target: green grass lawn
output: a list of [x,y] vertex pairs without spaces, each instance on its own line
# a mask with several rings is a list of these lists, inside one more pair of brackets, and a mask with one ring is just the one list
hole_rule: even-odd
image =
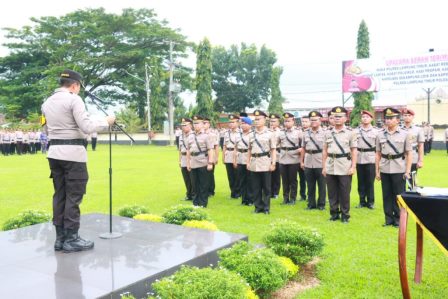
[[[318,276],[321,281],[321,285],[302,294],[300,298],[401,298],[397,254],[397,229],[391,227],[383,228],[384,218],[382,208],[381,189],[380,184],[376,182],[376,210],[358,209],[353,208],[358,204],[355,176],[353,183],[351,202],[351,221],[348,225],[328,221],[329,216],[328,207],[326,211],[305,211],[306,204],[302,201],[295,206],[282,206],[280,198],[271,202],[271,215],[252,214],[253,207],[240,206],[239,200],[230,200],[225,169],[220,163],[216,170],[216,195],[209,200],[208,213],[221,230],[247,234],[251,242],[261,242],[263,234],[267,229],[270,222],[279,219],[292,219],[306,226],[315,227],[324,235],[326,244],[321,261],[318,266]],[[177,153],[175,148],[151,146],[113,146],[114,214],[121,207],[128,204],[135,204],[147,206],[151,213],[160,214],[171,206],[182,203],[185,191],[177,161]],[[49,169],[45,155],[0,157],[0,223],[26,209],[38,209],[51,212],[52,183],[49,177]],[[448,298],[448,259],[425,234],[423,282],[419,285],[410,282],[413,298]],[[97,212],[108,213],[108,147],[100,144],[96,152],[89,151],[89,159],[88,166],[90,178],[87,189],[87,193],[81,206],[82,213]],[[425,167],[419,174],[419,184],[438,187],[448,187],[447,179],[448,159],[445,151],[433,151],[430,155],[425,157]],[[415,222],[410,218],[410,228],[408,234],[408,274],[411,281],[413,278],[415,247]]]

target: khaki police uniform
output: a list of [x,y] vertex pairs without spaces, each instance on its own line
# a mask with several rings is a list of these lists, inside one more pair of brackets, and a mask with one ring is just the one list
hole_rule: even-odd
[[396,197],[405,191],[405,182],[404,175],[406,171],[406,155],[412,155],[412,142],[411,136],[407,131],[397,127],[396,132],[390,132],[386,129],[379,132],[376,141],[376,149],[377,153],[381,158],[377,160],[378,165],[376,166],[380,173],[383,199],[383,205],[385,216],[385,225],[391,225],[398,226],[399,222],[399,210]]
[[[303,137],[304,169],[304,175],[306,179],[308,190],[308,202],[307,209],[316,209],[314,208],[324,209],[326,200],[326,183],[325,178],[322,173],[322,154],[325,138],[325,132],[320,126],[317,131],[311,129],[305,130]],[[318,199],[316,204],[316,184],[317,182],[318,194]]]
[[55,192],[53,198],[53,221],[54,225],[77,231],[79,229],[80,213],[79,205],[86,191],[86,187],[88,179],[87,165],[87,153],[84,145],[87,135],[97,130],[103,130],[109,128],[108,124],[105,120],[99,121],[91,120],[85,108],[85,104],[79,96],[70,92],[65,88],[59,88],[42,104],[42,112],[46,119],[45,129],[48,133],[48,136],[51,140],[51,145],[47,155],[51,172]]
[[325,146],[327,153],[326,161],[322,161],[326,164],[326,178],[330,208],[331,219],[334,220],[338,219],[340,214],[343,221],[347,221],[350,217],[350,196],[352,177],[349,173],[354,157],[351,156],[351,150],[357,148],[357,136],[355,132],[349,128],[344,126],[341,130],[337,131],[336,128],[326,131],[325,136]]
[[194,197],[194,192],[191,175],[190,176],[190,171],[188,171],[187,164],[187,144],[189,136],[191,132],[187,134],[182,133],[179,137],[179,156],[181,171],[184,182],[186,189],[186,195],[185,200],[187,200],[192,201]]
[[224,137],[223,158],[226,169],[229,187],[231,192],[230,195],[231,198],[236,199],[240,197],[241,195],[240,189],[238,189],[238,178],[237,169],[233,167],[234,157],[234,152],[238,135],[240,134],[240,130],[237,127],[233,130],[228,129]]
[[214,141],[211,135],[203,130],[199,132],[193,132],[188,136],[187,149],[187,165],[189,165],[191,169],[191,174],[193,186],[195,193],[193,200],[193,205],[198,206],[207,207],[208,203],[209,173],[208,175],[207,167],[208,163],[213,163],[213,161],[209,161],[209,151],[214,149]]
[[276,149],[277,140],[275,134],[265,127],[262,131],[255,130],[249,134],[249,146],[250,156],[248,166],[250,172],[250,182],[254,200],[255,210],[256,213],[270,213],[271,184],[271,175],[270,166],[276,162],[271,160],[271,151]]
[[214,176],[215,170],[215,165],[217,162],[219,150],[218,148],[219,144],[218,136],[219,136],[218,132],[216,130],[210,128],[210,129],[206,130],[205,132],[209,135],[212,140],[215,153],[214,158],[214,163],[212,166],[212,170],[207,172],[209,176],[208,183],[208,196],[214,196],[215,194],[215,174]]
[[246,133],[240,131],[236,137],[234,155],[234,160],[237,165],[237,184],[236,189],[240,191],[243,205],[253,205],[253,195],[249,183],[249,179],[250,173],[247,168],[247,164],[249,159],[248,154],[249,145],[251,132],[250,131]]
[[360,202],[358,207],[364,207],[373,208],[375,200],[374,195],[375,167],[376,138],[379,131],[370,124],[369,127],[365,128],[361,126],[356,129],[358,146],[357,165],[356,165],[358,180],[358,193]]
[[295,204],[297,197],[298,182],[297,177],[300,160],[300,150],[303,136],[301,131],[294,128],[288,129],[285,128],[277,135],[280,152],[279,156],[279,164],[282,181],[283,191],[283,204]]
[[418,149],[420,144],[423,144],[423,148],[424,146],[425,138],[423,129],[413,124],[412,123],[410,127],[402,126],[401,128],[409,133],[411,139],[412,149],[412,164],[411,171],[417,171],[417,164],[419,159],[423,160],[423,157],[419,157],[419,151]]
[[275,160],[276,165],[275,169],[271,174],[271,198],[277,198],[279,194],[281,182],[281,176],[279,164],[280,150],[279,142],[279,138],[281,131],[281,129],[277,127],[277,128],[269,130],[274,134],[274,135],[277,141],[277,151],[276,162]]

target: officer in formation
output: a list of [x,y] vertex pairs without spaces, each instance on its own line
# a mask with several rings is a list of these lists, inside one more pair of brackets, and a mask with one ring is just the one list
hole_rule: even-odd
[[341,218],[343,223],[348,223],[350,216],[350,196],[352,177],[356,169],[357,157],[357,135],[352,129],[344,125],[347,120],[347,110],[343,107],[336,106],[330,111],[334,118],[335,123],[333,129],[326,131],[323,149],[323,168],[322,172],[326,179],[328,190],[328,194],[330,206],[330,212],[331,216],[330,220],[335,221]]
[[209,194],[209,172],[211,172],[215,163],[215,142],[213,137],[205,132],[204,125],[204,118],[196,114],[193,118],[193,123],[194,131],[189,135],[186,143],[187,147],[187,169],[190,173],[193,185],[194,192],[193,205],[198,206],[207,207]]
[[298,186],[297,176],[299,168],[301,147],[303,136],[302,131],[295,128],[294,115],[289,113],[283,113],[284,123],[284,129],[280,131],[277,138],[278,140],[277,145],[280,150],[279,164],[283,188],[283,204],[289,205],[289,204],[293,205],[296,203]]
[[53,205],[53,223],[56,228],[56,241],[53,248],[57,251],[62,250],[66,252],[72,252],[92,249],[95,244],[91,241],[82,239],[78,233],[80,225],[80,210],[79,206],[86,191],[88,176],[87,168],[86,135],[98,130],[106,129],[115,122],[115,117],[109,115],[101,122],[91,120],[85,108],[85,104],[78,95],[81,87],[82,76],[73,70],[64,70],[60,77],[60,87],[42,104],[42,112],[46,120],[44,128],[52,142],[48,152],[48,159],[54,186]]
[[412,142],[411,135],[406,130],[399,128],[400,116],[400,111],[393,108],[386,108],[383,112],[386,128],[379,132],[376,141],[376,179],[381,181],[383,204],[385,219],[385,224],[382,226],[393,226],[398,227],[399,223],[399,210],[396,197],[405,191],[405,180],[410,178],[410,174],[412,163]]
[[358,179],[358,187],[359,203],[358,208],[362,208],[366,207],[370,209],[374,208],[375,197],[374,195],[375,167],[376,138],[378,134],[378,130],[372,126],[373,115],[370,111],[364,110],[361,113],[361,125],[356,129],[358,146],[358,154],[356,167]]
[[448,155],[448,128],[446,129],[445,130],[445,140],[447,153]]
[[236,144],[237,139],[240,134],[239,125],[239,116],[230,113],[228,124],[229,128],[224,136],[223,149],[223,155],[222,159],[224,164],[226,168],[229,187],[231,192],[230,198],[235,199],[239,198],[241,195],[240,189],[239,189],[237,168],[234,167],[234,155]]
[[[317,209],[322,210],[325,210],[326,194],[326,185],[325,178],[322,173],[322,156],[325,137],[325,132],[321,126],[321,113],[317,111],[312,111],[308,114],[311,125],[311,127],[303,133],[302,154],[301,159],[302,161],[301,166],[304,171],[308,190],[308,199],[307,210]],[[318,198],[316,203],[316,183],[318,190]]]
[[413,151],[411,172],[415,171],[423,167],[424,149],[425,138],[423,129],[413,124],[413,120],[416,113],[411,109],[403,109],[402,115],[404,122],[402,129],[406,130],[411,136],[412,149]]
[[206,117],[204,117],[204,130],[206,134],[209,134],[212,139],[214,150],[214,157],[213,161],[212,170],[208,172],[209,176],[209,182],[208,193],[209,197],[211,197],[215,195],[215,167],[218,163],[219,153],[219,132],[212,128],[211,127],[210,118]]
[[193,186],[191,175],[187,168],[187,144],[189,136],[192,132],[192,120],[189,118],[182,118],[181,123],[182,134],[179,135],[179,164],[184,182],[186,190],[186,195],[185,200],[192,201],[195,195],[194,191]]
[[[277,153],[275,163],[276,161],[275,170],[272,172],[271,177],[271,198],[278,198],[278,196],[280,189],[280,182],[281,178],[280,174],[279,159],[280,148],[278,146],[277,149]],[[270,130],[274,135],[276,139],[277,141],[278,139],[281,131],[280,126],[280,116],[277,114],[270,114],[269,117],[269,122]]]
[[[300,200],[301,200],[305,201],[307,198],[306,193],[307,187],[306,178],[304,170],[304,166],[303,168],[301,164],[298,171],[299,175],[299,184],[300,188],[299,190],[300,196]],[[309,130],[311,125],[309,116],[307,114],[306,116],[302,116],[301,121],[301,130],[303,134],[304,136],[308,130]]]
[[255,208],[254,213],[261,213],[270,214],[271,183],[271,172],[275,171],[277,154],[276,147],[277,140],[275,134],[265,126],[267,114],[260,110],[254,110],[254,122],[255,130],[250,134],[249,141],[248,160],[247,169],[251,172],[249,178],[254,201]]
[[233,161],[233,165],[237,170],[237,183],[236,189],[240,191],[242,199],[242,204],[247,206],[253,205],[253,192],[250,187],[249,180],[250,182],[250,173],[247,168],[248,160],[248,154],[250,138],[252,122],[251,118],[247,117],[241,117],[240,121],[241,125],[241,129],[238,134],[236,138]]

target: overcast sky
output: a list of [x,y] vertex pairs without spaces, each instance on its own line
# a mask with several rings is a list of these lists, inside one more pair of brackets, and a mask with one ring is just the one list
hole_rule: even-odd
[[[4,3],[0,13],[0,27],[12,27],[17,28],[30,24],[29,17],[58,16],[78,9],[104,7],[108,12],[120,13],[123,8],[153,8],[161,19],[166,19],[172,28],[180,28],[182,33],[195,43],[208,36],[212,44],[227,46],[241,42],[263,44],[275,51],[278,57],[278,64],[284,68],[281,84],[283,95],[288,101],[286,107],[330,106],[341,102],[341,61],[355,58],[357,31],[362,18],[366,21],[370,33],[371,57],[382,58],[390,58],[427,53],[429,48],[434,48],[436,52],[448,52],[446,5],[444,1],[429,0],[412,2],[403,0],[387,1],[337,1],[325,0],[303,1],[228,0],[224,1],[202,0],[134,0],[122,1],[100,0],[83,0],[67,1],[45,0],[35,1],[15,0]],[[383,93],[377,95],[377,104],[390,103],[391,96],[398,104],[410,96],[408,91],[403,90],[397,94]],[[0,56],[7,53],[4,48],[0,48]],[[0,39],[0,43],[6,42],[2,32]]]

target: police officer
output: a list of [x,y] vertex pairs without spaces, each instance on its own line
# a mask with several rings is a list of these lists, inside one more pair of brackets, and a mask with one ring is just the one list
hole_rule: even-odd
[[400,115],[400,111],[391,107],[383,110],[383,114],[385,119],[386,129],[379,132],[376,141],[376,179],[381,181],[385,222],[384,226],[393,226],[398,227],[399,223],[399,210],[396,197],[405,191],[405,179],[409,179],[412,161],[412,148],[411,135],[405,130],[399,128]]
[[374,209],[374,192],[375,170],[375,165],[376,137],[379,131],[371,125],[373,119],[373,115],[370,111],[362,110],[361,113],[361,126],[356,131],[358,139],[358,155],[356,168],[357,170],[359,203],[358,208],[366,207],[370,209]]
[[[317,111],[312,111],[308,114],[311,124],[310,129],[304,132],[301,158],[302,162],[301,164],[306,179],[308,190],[308,204],[306,209],[309,210],[316,209],[323,210],[325,209],[326,195],[326,185],[325,178],[322,173],[322,155],[325,136],[325,132],[321,127],[321,120],[322,114]],[[318,199],[316,204],[316,182],[318,189]]]
[[229,129],[224,136],[223,151],[223,155],[222,159],[226,169],[229,187],[231,192],[229,197],[235,199],[241,196],[239,188],[238,190],[237,177],[237,168],[234,167],[234,152],[236,144],[236,140],[240,133],[239,128],[239,116],[233,114],[229,114],[228,117],[229,120],[228,125]]
[[208,181],[208,196],[211,197],[215,195],[215,166],[216,166],[218,162],[219,152],[219,139],[218,141],[219,134],[215,129],[211,128],[211,123],[210,118],[206,117],[205,116],[203,121],[204,125],[204,132],[209,135],[212,140],[214,149],[214,163],[212,167],[212,170],[207,172],[209,176]]
[[[280,188],[281,179],[279,163],[280,149],[277,142],[277,144],[276,167],[275,168],[271,175],[271,198],[278,198],[278,196]],[[280,116],[277,114],[270,114],[269,119],[270,126],[270,130],[275,136],[277,141],[278,142],[281,129],[280,128]]]
[[[300,192],[299,190],[300,195],[300,199],[301,201],[305,201],[307,197],[306,198],[307,191],[306,193],[307,183],[304,168],[301,164],[298,171],[299,175],[299,180]],[[309,115],[306,115],[301,117],[301,128],[303,135],[303,137],[310,128],[311,124],[310,120]]]
[[411,109],[406,108],[402,110],[402,114],[404,122],[402,129],[406,130],[410,135],[412,146],[413,153],[412,156],[412,161],[411,172],[416,171],[423,166],[424,150],[424,146],[425,140],[423,129],[414,125],[413,120],[416,113]]
[[183,199],[187,200],[192,201],[194,196],[194,191],[191,177],[190,172],[187,168],[187,158],[186,160],[187,152],[187,143],[189,136],[192,131],[192,120],[189,118],[182,118],[181,123],[182,134],[179,137],[179,164],[186,189],[186,197]]
[[251,189],[250,190],[249,177],[250,173],[247,168],[249,140],[251,131],[252,120],[248,117],[241,117],[240,119],[241,129],[237,135],[235,145],[233,166],[237,169],[237,175],[236,188],[240,191],[242,198],[242,205],[253,205],[253,193]]
[[254,110],[254,120],[255,130],[250,133],[248,157],[249,157],[247,167],[250,172],[250,187],[253,192],[255,209],[253,213],[261,213],[270,214],[271,183],[271,172],[275,170],[276,164],[276,157],[277,153],[276,148],[276,138],[274,133],[266,128],[265,124],[267,116],[262,110]]
[[325,142],[323,148],[323,174],[326,178],[330,207],[331,221],[335,221],[339,219],[339,214],[341,214],[341,219],[343,223],[348,223],[350,216],[349,212],[350,208],[350,196],[352,177],[356,169],[357,153],[357,138],[356,133],[344,125],[347,119],[347,110],[343,107],[337,106],[332,109],[330,114],[334,116],[334,128],[326,131],[325,138]]
[[214,164],[214,142],[213,137],[205,132],[204,127],[203,117],[196,114],[193,118],[193,122],[194,132],[189,135],[187,145],[187,168],[191,173],[193,187],[195,194],[193,200],[193,205],[198,206],[207,207],[209,194],[208,195],[209,181],[209,176],[208,172],[212,171]]
[[283,113],[284,123],[284,128],[278,136],[279,140],[277,144],[280,146],[280,156],[279,161],[281,177],[282,177],[283,195],[283,204],[295,204],[297,197],[298,182],[297,177],[299,167],[302,138],[303,138],[302,132],[294,127],[295,123],[293,114],[289,113]]
[[46,120],[45,129],[51,139],[51,144],[48,154],[48,159],[54,186],[53,205],[53,223],[56,228],[56,241],[54,247],[56,251],[61,250],[72,252],[92,249],[95,244],[91,241],[82,239],[78,234],[80,223],[80,211],[79,206],[86,191],[88,176],[86,163],[87,159],[87,154],[85,146],[86,135],[94,131],[107,128],[115,122],[115,117],[109,116],[101,122],[97,122],[90,119],[83,101],[78,95],[80,90],[82,77],[79,73],[71,70],[64,70],[60,76],[60,87],[42,104],[42,112]]

